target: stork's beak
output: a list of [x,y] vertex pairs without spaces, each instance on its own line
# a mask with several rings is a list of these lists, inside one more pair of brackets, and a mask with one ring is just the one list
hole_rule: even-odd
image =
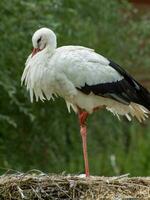
[[33,48],[32,55],[32,57],[40,51],[42,50],[39,48]]

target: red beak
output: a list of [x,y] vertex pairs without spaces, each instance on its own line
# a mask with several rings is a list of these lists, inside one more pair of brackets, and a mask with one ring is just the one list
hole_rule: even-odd
[[33,48],[32,55],[32,57],[40,51],[40,49],[38,48]]

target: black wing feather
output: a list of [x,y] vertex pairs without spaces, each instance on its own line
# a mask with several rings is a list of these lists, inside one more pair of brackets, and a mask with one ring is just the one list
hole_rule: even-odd
[[122,68],[117,64],[110,60],[108,61],[110,61],[109,65],[117,71],[124,77],[122,80],[110,83],[103,83],[95,85],[87,85],[86,82],[84,87],[78,88],[77,89],[86,94],[94,93],[95,95],[112,98],[113,99],[125,104],[129,104],[130,102],[134,102],[142,105],[148,109],[149,111],[150,109],[150,93],[141,85],[130,75]]

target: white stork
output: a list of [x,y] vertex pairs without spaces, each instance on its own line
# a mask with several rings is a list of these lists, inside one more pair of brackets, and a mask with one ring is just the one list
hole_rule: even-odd
[[76,46],[70,45],[57,48],[57,41],[55,33],[51,30],[47,28],[41,28],[34,33],[32,38],[33,48],[34,48],[32,53],[28,58],[26,62],[24,71],[21,80],[21,82],[25,84],[30,93],[31,103],[35,97],[36,101],[41,100],[49,100],[55,97],[52,95],[59,95],[65,99],[69,113],[70,111],[70,106],[78,115],[80,126],[80,132],[82,137],[84,161],[85,163],[85,172],[86,176],[89,176],[89,169],[87,151],[86,134],[87,136],[86,121],[88,115],[99,109],[105,108],[110,111],[119,118],[119,115],[126,116],[129,121],[131,120],[131,116],[136,118],[141,122],[147,118],[150,110],[150,93],[133,78],[123,69],[119,65],[97,53],[92,49],[80,46]]

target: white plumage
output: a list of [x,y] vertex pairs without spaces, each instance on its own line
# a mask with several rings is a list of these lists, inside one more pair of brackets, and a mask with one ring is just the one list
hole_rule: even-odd
[[119,118],[119,115],[125,115],[129,121],[131,120],[131,116],[136,117],[141,122],[147,117],[150,109],[150,93],[144,88],[117,64],[94,52],[94,50],[80,46],[66,46],[57,48],[57,42],[55,33],[49,29],[43,28],[35,32],[32,38],[32,41],[34,49],[32,53],[28,58],[26,62],[24,71],[21,80],[21,82],[25,84],[30,93],[30,98],[33,103],[34,95],[37,102],[39,98],[41,101],[54,99],[54,96],[62,96],[65,100],[70,113],[70,107],[78,114],[80,126],[80,132],[82,137],[84,161],[85,163],[85,170],[86,176],[89,176],[89,171],[87,151],[86,138],[87,131],[85,122],[89,114],[98,109],[105,108],[110,111]]
[[[76,113],[78,107],[85,110],[90,113],[93,112],[94,108],[104,106],[115,115],[125,115],[130,120],[129,114],[137,117],[140,121],[145,118],[146,114],[148,110],[142,106],[134,103],[130,103],[130,105],[123,104],[111,98],[107,98],[93,94],[92,91],[88,96],[77,89],[78,88],[84,87],[85,83],[90,86],[98,84],[110,83],[119,81],[124,78],[121,74],[109,65],[110,61],[104,57],[94,52],[94,50],[85,47],[79,46],[67,46],[56,48],[56,38],[55,34],[51,30],[46,28],[43,28],[35,32],[32,39],[34,48],[39,50],[34,56],[30,55],[27,60],[25,68],[21,80],[23,84],[24,81],[30,93],[30,96],[32,103],[34,94],[37,102],[39,100],[52,99],[54,94],[61,96],[65,99],[69,110],[70,105]],[[40,42],[38,43],[39,38]]]

